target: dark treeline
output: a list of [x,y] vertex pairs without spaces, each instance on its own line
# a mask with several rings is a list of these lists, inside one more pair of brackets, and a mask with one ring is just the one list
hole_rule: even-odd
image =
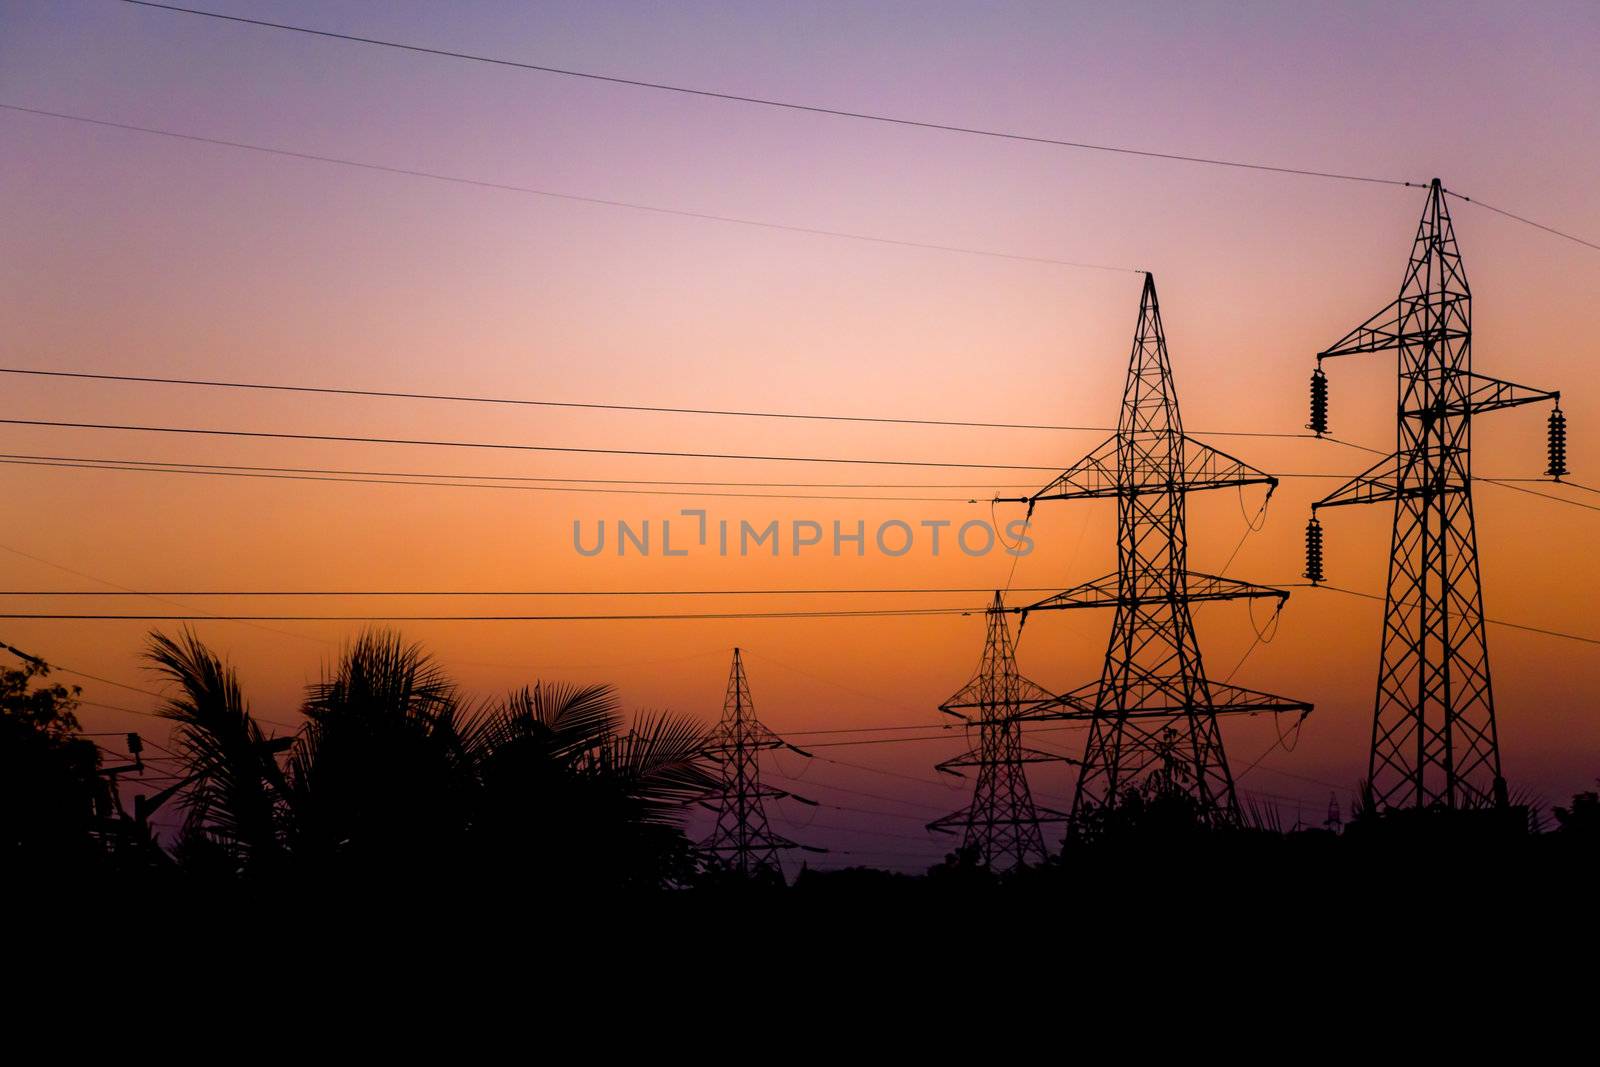
[[[705,725],[686,716],[648,712],[626,717],[609,687],[532,684],[490,702],[467,699],[422,649],[387,631],[368,631],[349,644],[305,695],[301,728],[285,731],[255,717],[234,669],[193,634],[151,634],[144,654],[171,694],[159,713],[172,723],[160,757],[138,766],[112,764],[76,720],[77,691],[54,683],[38,660],[0,671],[0,832],[6,869],[42,878],[112,878],[160,883],[356,885],[372,880],[475,882],[564,891],[724,888],[740,881],[696,849],[685,830],[687,816],[720,784]],[[1590,862],[1600,851],[1600,794],[1585,791],[1544,819],[1528,805],[1479,812],[1375,814],[1359,805],[1342,829],[1283,829],[1270,810],[1251,810],[1240,826],[1210,827],[1182,789],[1165,789],[1156,774],[1107,811],[1093,814],[1045,864],[1000,877],[960,850],[919,877],[863,868],[826,872],[801,869],[794,892],[828,895],[1105,886],[1169,876],[1180,860],[1186,872],[1386,871],[1417,860],[1481,865],[1492,860],[1511,871]],[[117,785],[118,776],[140,785],[131,811]],[[159,841],[151,826],[174,821],[177,830]],[[776,889],[783,880],[766,871],[755,884]]]
[[[609,687],[536,684],[487,703],[469,702],[421,648],[377,630],[358,637],[305,695],[303,727],[286,735],[255,718],[235,670],[193,635],[151,635],[145,656],[173,693],[159,713],[171,721],[170,761],[151,764],[176,779],[127,812],[93,742],[79,736],[74,692],[47,682],[48,667],[35,662],[5,673],[0,714],[4,839],[13,867],[53,872],[94,870],[203,879],[303,879],[334,882],[366,878],[513,877],[582,886],[653,887],[687,884],[696,872],[696,856],[682,828],[687,808],[716,784],[701,726],[686,717],[645,712],[626,722]],[[169,797],[183,817],[176,839],[166,848],[154,839],[148,810]]]

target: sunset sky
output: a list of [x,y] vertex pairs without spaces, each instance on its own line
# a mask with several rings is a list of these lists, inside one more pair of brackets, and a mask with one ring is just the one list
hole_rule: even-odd
[[[1314,354],[1396,296],[1425,190],[1104,153],[785,110],[355,44],[99,0],[0,0],[0,105],[689,214],[675,215],[275,155],[0,109],[0,363],[7,367],[612,404],[1105,427],[1115,423],[1142,280],[1155,273],[1186,427],[1202,432],[1301,432]],[[778,755],[771,778],[830,807],[777,806],[775,830],[835,850],[815,863],[921,868],[951,846],[921,824],[966,802],[962,786],[931,771],[962,739],[937,740],[938,704],[972,675],[983,641],[983,592],[766,597],[42,598],[18,590],[409,590],[1060,589],[1114,569],[1113,503],[1041,504],[1030,557],[877,553],[869,535],[883,521],[991,519],[990,497],[1024,495],[1050,472],[738,461],[251,439],[0,425],[0,453],[503,477],[879,484],[935,488],[724,488],[729,493],[943,497],[942,501],[799,499],[382,485],[1,465],[0,613],[629,614],[972,608],[974,615],[800,619],[400,623],[478,697],[541,679],[615,683],[626,705],[718,716],[732,647],[743,646],[759,715],[819,758]],[[1058,139],[1444,185],[1587,240],[1600,242],[1600,8],[1591,3],[1277,5],[386,3],[195,0],[208,10],[650,82]],[[627,449],[1066,467],[1105,433],[856,424],[250,392],[0,375],[4,418]],[[1332,791],[1345,805],[1366,768],[1382,604],[1328,591],[1295,589],[1272,643],[1252,647],[1271,610],[1241,602],[1195,609],[1209,673],[1242,683],[1317,703],[1290,752],[1269,718],[1225,723],[1240,790],[1320,823]],[[1600,252],[1457,200],[1451,204],[1475,299],[1475,369],[1564,394],[1575,481],[1600,486]],[[1493,625],[1490,643],[1505,768],[1513,789],[1556,803],[1600,777],[1600,646]],[[1600,640],[1597,495],[1535,485],[1582,508],[1483,484],[1474,492],[1488,616]],[[579,556],[572,524],[658,523],[698,506],[714,521],[866,523],[868,553],[739,558]],[[300,695],[359,622],[196,623],[238,667],[258,715],[294,724]],[[99,678],[154,689],[138,651],[152,622],[9,620],[0,641]],[[1054,691],[1097,677],[1111,617],[1102,610],[1030,617],[1019,648],[1023,672]],[[1299,582],[1307,505],[1339,483],[1288,476],[1228,574],[1272,584]],[[1383,451],[1394,447],[1394,356],[1331,363],[1333,434]],[[1392,511],[1376,505],[1325,513],[1329,582],[1381,593]],[[1475,420],[1475,471],[1508,479],[1542,474],[1546,409],[1532,406]],[[1354,474],[1375,457],[1323,441],[1216,436],[1215,445],[1277,475]],[[1221,569],[1262,504],[1259,488],[1190,497],[1191,566]],[[85,729],[166,735],[151,695],[64,673],[83,688]],[[1051,766],[1030,773],[1042,805],[1070,803],[1071,774]],[[1058,729],[1037,742],[1071,753],[1080,734]]]

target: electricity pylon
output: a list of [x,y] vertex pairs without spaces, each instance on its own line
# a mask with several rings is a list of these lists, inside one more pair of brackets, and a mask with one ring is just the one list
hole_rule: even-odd
[[[1311,506],[1317,508],[1393,501],[1394,523],[1368,779],[1377,809],[1506,805],[1487,650],[1471,491],[1471,427],[1474,414],[1547,400],[1558,403],[1550,423],[1550,477],[1564,476],[1565,425],[1557,394],[1483,376],[1472,371],[1470,291],[1441,183],[1433,179],[1398,298],[1317,356],[1319,377],[1323,359],[1388,350],[1398,351],[1397,451]],[[1320,526],[1313,553],[1308,552],[1308,576],[1321,580]],[[1320,415],[1314,405],[1312,430],[1327,432],[1325,380]]]
[[809,805],[814,803],[783,790],[761,784],[758,758],[761,751],[785,747],[805,757],[810,754],[787,743],[764,726],[756,716],[739,648],[734,649],[723,713],[707,749],[720,766],[721,785],[714,799],[704,803],[717,814],[714,828],[700,849],[747,880],[767,872],[782,878],[781,851],[798,848],[821,853],[827,850],[803,846],[770,830],[764,801],[791,797]]
[[929,823],[928,830],[946,833],[962,832],[962,850],[973,852],[982,865],[999,874],[1044,861],[1048,854],[1040,823],[1065,819],[1064,814],[1035,807],[1025,774],[1025,763],[1059,761],[1065,757],[1028,750],[1023,746],[1020,715],[1024,709],[1053,698],[1049,692],[1019,674],[1002,597],[997,590],[992,606],[986,611],[987,633],[979,669],[970,682],[941,705],[940,710],[976,725],[979,739],[965,754],[935,766],[937,771],[959,775],[964,768],[976,769],[973,798],[967,807]]
[[1073,803],[1071,829],[1098,809],[1115,808],[1130,789],[1148,783],[1187,796],[1200,818],[1213,826],[1239,822],[1239,808],[1217,721],[1219,714],[1310,713],[1311,704],[1207,679],[1192,622],[1191,603],[1249,598],[1288,599],[1285,591],[1187,569],[1185,501],[1189,492],[1259,484],[1274,490],[1278,480],[1184,434],[1152,275],[1146,274],[1117,432],[1032,497],[1019,499],[1032,509],[1041,501],[1114,498],[1118,513],[1118,571],[1051,596],[1022,611],[1114,607],[1115,615],[1101,677],[1035,708],[1034,715],[1087,721],[1088,735]]

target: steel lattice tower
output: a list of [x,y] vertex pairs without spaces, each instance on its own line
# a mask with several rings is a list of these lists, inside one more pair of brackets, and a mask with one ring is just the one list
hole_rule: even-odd
[[804,755],[810,755],[784,742],[759,722],[752,702],[739,648],[734,649],[722,717],[707,748],[721,766],[721,786],[715,799],[705,805],[717,813],[714,829],[700,848],[746,879],[758,875],[764,868],[782,877],[779,851],[804,847],[770,830],[764,801],[793,795],[784,790],[761,785],[758,758],[762,750],[784,747]]
[[1237,823],[1239,810],[1217,720],[1223,713],[1309,713],[1310,704],[1207,679],[1189,608],[1195,602],[1252,598],[1288,599],[1284,591],[1187,569],[1185,499],[1189,492],[1257,484],[1275,488],[1276,479],[1184,434],[1152,275],[1146,275],[1117,432],[1026,502],[1030,513],[1039,501],[1110,498],[1118,502],[1118,572],[1058,593],[1023,610],[1114,607],[1115,614],[1101,678],[1034,708],[1035,715],[1086,720],[1089,729],[1071,815],[1075,826],[1094,810],[1116,807],[1127,791],[1154,774],[1165,788],[1186,793],[1208,824]]
[[[1368,778],[1376,808],[1480,807],[1507,803],[1499,752],[1484,622],[1471,491],[1471,417],[1489,410],[1560,398],[1558,393],[1528,388],[1472,372],[1471,296],[1442,185],[1432,181],[1398,299],[1318,355],[1318,367],[1327,358],[1389,350],[1398,351],[1397,451],[1318,502],[1312,508],[1393,501],[1394,524]],[[1555,453],[1556,412],[1552,419],[1552,476],[1566,472]],[[1326,430],[1325,412],[1317,430]]]
[[992,605],[986,612],[987,634],[979,669],[969,683],[942,704],[940,710],[977,725],[979,739],[965,754],[935,766],[941,772],[959,774],[964,767],[976,769],[973,798],[968,807],[927,824],[930,830],[947,833],[962,832],[962,850],[973,850],[982,865],[1001,873],[1043,861],[1048,855],[1040,822],[1064,820],[1064,814],[1035,807],[1023,767],[1030,762],[1056,761],[1063,757],[1028,750],[1023,746],[1020,714],[1024,709],[1050,699],[1052,694],[1020,675],[1001,593],[997,591]]

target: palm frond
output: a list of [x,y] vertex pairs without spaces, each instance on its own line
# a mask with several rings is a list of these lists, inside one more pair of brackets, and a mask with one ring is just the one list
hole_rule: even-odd
[[308,722],[288,763],[288,790],[300,851],[317,862],[357,853],[403,863],[406,854],[424,854],[460,832],[474,787],[474,771],[461,734],[470,724],[464,720],[454,684],[419,644],[409,643],[392,630],[372,629],[362,633],[308,690],[304,709]]
[[372,726],[408,719],[425,721],[453,711],[456,704],[455,686],[439,665],[418,644],[406,642],[398,632],[378,628],[366,630],[344,649],[335,667],[309,689],[304,711],[314,721],[333,719],[362,720]]
[[615,735],[604,751],[604,770],[615,776],[629,797],[639,806],[643,823],[680,825],[688,805],[704,797],[720,785],[708,750],[709,734],[696,719],[665,712],[643,714],[626,734]]
[[283,748],[282,739],[268,738],[251,715],[234,668],[221,660],[187,627],[176,640],[158,631],[150,634],[144,658],[178,690],[158,712],[176,723],[172,741],[192,781],[183,796],[189,830],[211,834],[244,859],[277,850],[284,780],[276,755]]
[[612,687],[602,685],[570,686],[537,684],[512,692],[499,703],[466,717],[462,730],[463,745],[475,760],[486,760],[515,747],[537,750],[544,758],[573,762],[593,752],[621,727],[622,720]]

